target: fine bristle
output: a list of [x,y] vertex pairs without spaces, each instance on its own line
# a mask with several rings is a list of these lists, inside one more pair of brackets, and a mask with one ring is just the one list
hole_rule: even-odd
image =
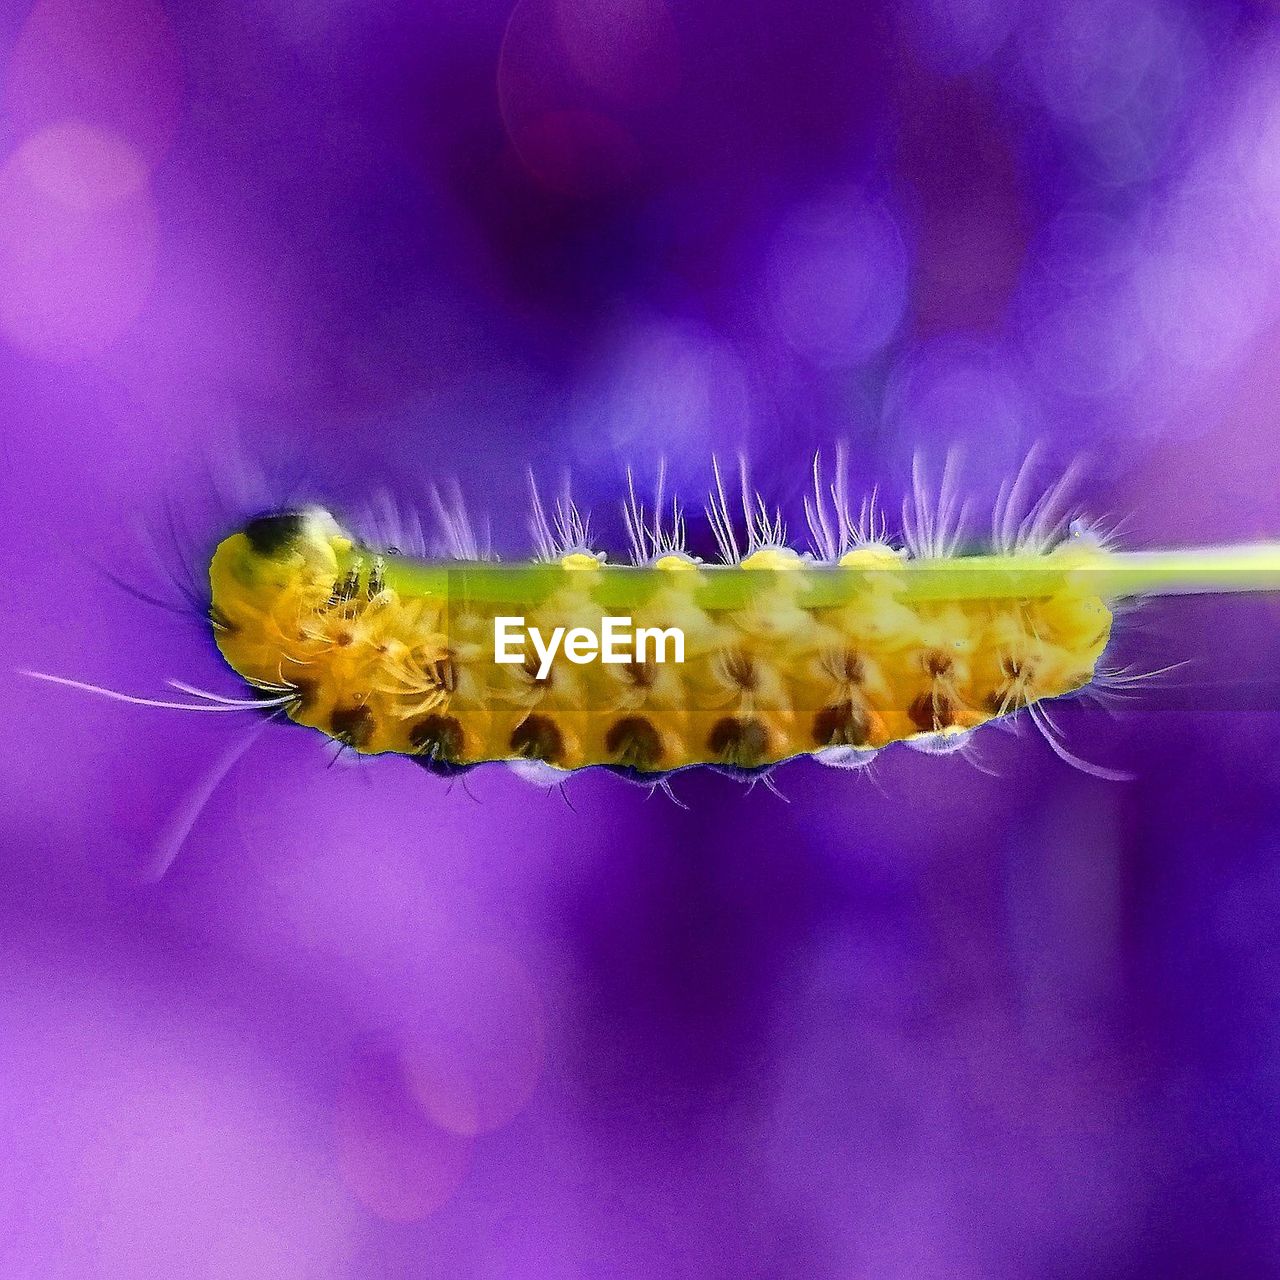
[[627,498],[623,505],[623,517],[628,537],[631,563],[638,566],[652,565],[666,556],[686,556],[686,525],[678,498],[672,495],[668,517],[665,498],[666,462],[662,458],[658,466],[651,520],[642,501],[637,498],[633,473],[627,468]]
[[779,509],[771,510],[763,497],[752,487],[746,455],[739,455],[739,499],[746,550],[741,552],[736,531],[737,521],[727,496],[718,458],[713,456],[712,463],[714,486],[705,508],[718,548],[721,562],[726,565],[735,565],[763,550],[777,550],[785,547],[787,538],[785,522]]
[[530,531],[534,541],[537,558],[545,562],[554,562],[570,555],[593,556],[590,515],[582,513],[572,498],[569,476],[564,476],[561,494],[554,499],[549,514],[542,500],[535,475],[530,470],[529,479],[531,499]]
[[812,470],[813,494],[805,496],[803,501],[812,554],[821,562],[835,564],[844,556],[857,548],[880,547],[894,550],[889,533],[887,514],[879,503],[878,488],[874,487],[863,497],[855,511],[848,486],[847,451],[843,445],[836,445],[833,479],[828,483],[824,480],[821,453],[815,453]]
[[945,559],[954,555],[964,533],[969,505],[962,497],[958,483],[959,451],[952,450],[947,454],[936,493],[931,493],[925,463],[918,453],[913,459],[910,494],[903,500],[902,519],[903,538],[907,549],[915,559]]

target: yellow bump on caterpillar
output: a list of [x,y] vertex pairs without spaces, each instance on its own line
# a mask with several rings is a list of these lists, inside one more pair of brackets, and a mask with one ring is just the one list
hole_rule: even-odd
[[[566,494],[548,511],[534,492],[535,562],[510,565],[480,561],[459,501],[446,509],[436,496],[454,559],[426,560],[364,545],[321,508],[283,511],[257,518],[219,543],[209,568],[216,643],[230,667],[289,716],[362,754],[400,753],[445,774],[488,761],[520,761],[561,771],[605,765],[653,780],[693,764],[755,771],[802,754],[854,768],[892,741],[947,752],[978,726],[1027,710],[1062,758],[1081,764],[1063,745],[1042,704],[1089,685],[1110,638],[1113,600],[1154,592],[1275,589],[1280,583],[1280,550],[1273,546],[1180,553],[1118,553],[1061,512],[1065,482],[1029,502],[1026,466],[999,497],[990,546],[976,554],[959,554],[963,511],[948,464],[938,499],[930,502],[918,467],[903,512],[905,547],[892,546],[874,494],[855,513],[838,457],[834,484],[824,484],[818,464],[806,510],[812,544],[803,554],[787,546],[783,520],[752,493],[743,467],[740,523],[730,508],[718,464],[708,515],[722,563],[704,564],[686,552],[679,504],[667,508],[661,472],[652,510],[638,500],[630,479],[624,513],[633,563],[615,566],[591,545],[590,523]],[[593,627],[620,613],[639,626],[678,627],[687,641],[682,664],[573,665],[558,657],[547,672],[495,662],[494,618],[518,614],[548,635],[557,627]]]

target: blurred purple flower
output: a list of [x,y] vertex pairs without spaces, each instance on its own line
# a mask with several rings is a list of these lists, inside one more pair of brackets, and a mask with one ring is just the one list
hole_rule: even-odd
[[[252,506],[315,495],[354,515],[382,494],[413,508],[430,482],[457,475],[507,555],[524,546],[524,468],[573,470],[611,539],[627,463],[647,486],[663,454],[696,520],[710,453],[749,452],[757,479],[797,525],[812,452],[846,438],[860,487],[900,485],[912,458],[961,446],[979,508],[1037,439],[1048,469],[1088,455],[1081,502],[1140,546],[1280,535],[1275,403],[1280,14],[1272,4],[1099,3],[549,0],[356,4],[42,0],[0,17],[0,363],[9,591],[0,594],[0,676],[8,707],[0,997],[8,1063],[0,1081],[0,1274],[27,1277],[774,1277],[1273,1276],[1278,848],[1277,606],[1268,599],[1164,603],[1120,639],[1141,669],[1191,664],[1139,687],[1117,715],[1079,705],[1060,713],[1074,746],[1139,775],[1123,787],[1072,774],[1034,737],[982,736],[977,762],[891,750],[871,778],[800,763],[778,776],[790,804],[713,775],[678,780],[684,810],[609,778],[576,778],[563,802],[496,768],[449,787],[402,761],[333,761],[332,744],[288,725],[126,708],[20,678],[31,667],[150,695],[173,679],[234,691],[194,607],[212,543]],[[144,604],[102,569],[172,608]]]

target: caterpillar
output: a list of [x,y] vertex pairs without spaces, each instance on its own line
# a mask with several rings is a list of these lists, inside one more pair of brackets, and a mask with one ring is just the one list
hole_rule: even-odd
[[[209,565],[213,633],[222,656],[262,704],[360,754],[399,753],[438,774],[452,775],[487,761],[515,761],[550,775],[599,765],[644,781],[696,764],[759,774],[798,755],[856,768],[895,741],[944,752],[965,742],[970,731],[1025,711],[1061,755],[1073,763],[1044,707],[1096,682],[1118,602],[1148,593],[1270,590],[1280,586],[1280,544],[1178,552],[1120,552],[1106,536],[1061,511],[1069,477],[1030,501],[1027,465],[1000,492],[987,545],[961,548],[963,514],[949,463],[935,501],[916,466],[897,545],[874,493],[855,507],[839,456],[833,482],[824,481],[819,458],[804,506],[810,543],[791,548],[781,516],[753,492],[743,464],[739,513],[730,502],[718,462],[706,514],[720,554],[710,563],[688,553],[681,504],[666,500],[661,470],[652,504],[639,501],[629,476],[623,513],[630,544],[629,563],[613,563],[593,544],[590,523],[567,492],[548,507],[533,488],[535,559],[500,563],[484,555],[459,499],[433,498],[448,555],[427,557],[364,541],[320,506],[259,514],[219,542]],[[572,641],[609,632],[610,620],[622,619],[640,636],[681,638],[680,661],[636,650],[610,660],[577,661]],[[498,652],[515,620],[533,637],[557,637],[562,646],[515,658]]]

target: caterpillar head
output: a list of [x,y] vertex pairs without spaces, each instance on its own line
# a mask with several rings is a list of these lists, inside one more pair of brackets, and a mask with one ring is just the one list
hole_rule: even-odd
[[353,547],[352,539],[342,531],[330,513],[319,507],[309,507],[298,510],[263,515],[248,522],[241,534],[225,540],[219,547],[214,559],[213,573],[224,572],[234,580],[246,584],[260,580],[264,576],[279,577],[283,571],[295,575],[301,570],[309,574],[332,577],[338,570],[340,557]]
[[325,509],[311,507],[259,516],[219,544],[210,562],[211,611],[220,647],[241,673],[265,680],[279,663],[273,646],[283,632],[292,637],[299,629],[299,620],[313,613],[334,591],[354,543]]

